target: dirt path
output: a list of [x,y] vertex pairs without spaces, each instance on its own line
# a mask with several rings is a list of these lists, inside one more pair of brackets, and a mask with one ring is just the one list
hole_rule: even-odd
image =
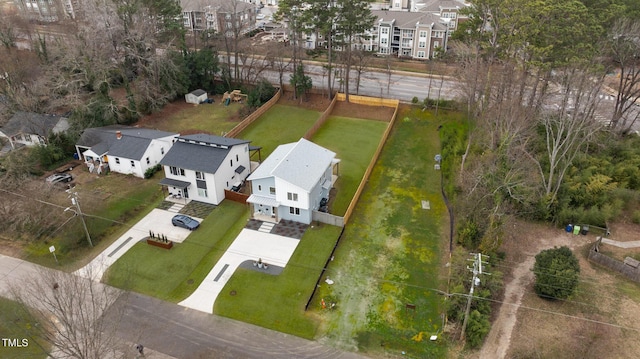
[[500,307],[498,315],[486,339],[480,354],[480,359],[498,359],[505,358],[508,349],[510,345],[511,336],[516,323],[516,315],[524,294],[524,289],[534,278],[533,274],[530,269],[534,266],[535,257],[530,257],[513,270],[513,279],[506,284],[505,289],[504,302]]
[[500,359],[505,358],[511,343],[512,334],[517,321],[517,314],[527,287],[535,279],[532,270],[535,261],[535,257],[541,250],[565,245],[574,250],[579,246],[585,243],[586,237],[569,235],[565,233],[560,229],[519,222],[514,227],[513,235],[505,241],[504,248],[508,255],[510,263],[515,263],[509,277],[505,277],[505,289],[503,302],[499,308],[497,317],[493,323],[491,329],[479,354],[480,359]]

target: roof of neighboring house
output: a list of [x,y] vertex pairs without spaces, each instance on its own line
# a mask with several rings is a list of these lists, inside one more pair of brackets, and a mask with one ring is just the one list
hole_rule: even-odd
[[318,182],[323,174],[333,161],[336,155],[335,153],[303,138],[297,142],[281,145],[276,148],[269,156],[248,178],[248,180],[253,180],[270,177],[276,177],[301,188],[306,191],[310,191]]
[[432,24],[436,25],[440,21],[438,17],[431,13],[423,12],[408,12],[375,10],[371,13],[378,17],[376,21],[384,23],[391,23],[395,21],[394,26],[400,28],[408,28],[415,29],[416,25],[420,26],[420,25],[429,27]]
[[189,93],[193,95],[194,95],[198,97],[207,94],[207,92],[201,89],[197,89]]
[[237,145],[249,143],[251,141],[203,134],[194,134],[196,135],[180,136],[159,164],[167,166],[172,166],[207,173],[215,173],[227,156],[231,148]]
[[8,137],[14,136],[21,133],[26,134],[36,134],[45,137],[52,133],[57,133],[66,131],[69,127],[67,118],[61,116],[20,111],[15,113],[9,120],[6,125],[0,128],[0,132],[1,132]]
[[[107,154],[111,156],[126,158],[136,160],[140,160],[144,154],[152,140],[172,136],[177,136],[180,134],[156,130],[118,125],[113,125],[102,127],[85,129],[77,143],[78,146],[86,147],[90,148],[93,152],[99,155]],[[121,139],[117,139],[117,134],[118,130],[122,135]]]

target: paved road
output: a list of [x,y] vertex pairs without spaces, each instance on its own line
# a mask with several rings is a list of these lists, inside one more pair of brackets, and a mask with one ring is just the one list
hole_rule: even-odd
[[[244,323],[185,308],[178,305],[135,293],[129,293],[120,297],[113,306],[108,309],[104,316],[105,320],[117,322],[118,326],[118,335],[126,343],[138,342],[143,344],[152,355],[147,357],[164,358],[170,356],[183,359],[196,358],[261,358],[294,358],[307,359],[324,358],[351,359],[366,358],[354,353],[344,352],[323,345],[317,342],[307,340]],[[37,272],[38,265],[10,257],[0,255],[0,296],[11,296],[8,290],[10,283],[19,283],[25,278]]]
[[122,296],[105,317],[109,320],[120,317],[124,308],[124,314],[119,322],[119,334],[125,340],[133,337],[141,343],[163,353],[179,358],[300,358],[332,358],[355,359],[364,357],[354,353],[343,352],[318,343],[252,325],[186,308],[139,294],[133,293],[126,296]]

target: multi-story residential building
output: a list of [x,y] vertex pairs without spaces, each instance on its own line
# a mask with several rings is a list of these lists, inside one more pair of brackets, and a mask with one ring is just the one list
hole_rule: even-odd
[[60,21],[69,18],[74,19],[79,17],[82,9],[80,0],[15,0],[14,2],[22,16],[28,19],[36,21],[51,22]]
[[214,30],[218,33],[224,33],[232,37],[235,30],[241,33],[247,32],[251,30],[255,27],[256,13],[256,5],[238,0],[181,0],[181,4],[183,17],[183,25],[186,30],[195,34],[207,30]]

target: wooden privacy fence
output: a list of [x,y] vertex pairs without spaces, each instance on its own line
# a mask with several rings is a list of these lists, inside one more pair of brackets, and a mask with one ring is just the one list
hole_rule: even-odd
[[599,239],[589,251],[588,258],[589,260],[616,272],[620,273],[629,279],[640,284],[640,268],[634,266],[635,262],[628,260],[624,262],[615,259],[601,253],[599,249],[599,246],[601,238],[597,238]]
[[[371,106],[381,106],[386,107],[397,108],[400,102],[400,101],[396,99],[392,99],[372,97],[357,95],[349,95],[349,101],[350,103],[366,105]],[[346,95],[343,93],[337,93],[336,98],[340,101],[346,101]]]
[[310,129],[305,133],[304,138],[308,140],[312,139],[311,138],[326,121],[331,114],[337,100],[337,96],[336,98],[335,96],[327,108],[320,116],[318,119]]
[[[383,134],[359,185],[344,215],[344,224],[347,224],[350,217],[368,180],[374,166],[377,161],[384,146],[395,123],[398,111],[399,100],[376,98],[369,98],[364,96],[350,95],[350,102],[367,105],[391,107],[394,108],[394,112]],[[340,93],[335,97],[340,101],[345,101],[346,97],[344,94]]]
[[249,115],[231,130],[227,133],[223,136],[231,138],[235,137],[268,110],[279,100],[282,94],[282,89],[278,89],[275,95],[268,101],[260,107],[255,111]]
[[242,193],[232,191],[225,189],[224,191],[225,195],[225,199],[227,199],[244,204],[246,204],[246,202],[249,197],[250,196]]

